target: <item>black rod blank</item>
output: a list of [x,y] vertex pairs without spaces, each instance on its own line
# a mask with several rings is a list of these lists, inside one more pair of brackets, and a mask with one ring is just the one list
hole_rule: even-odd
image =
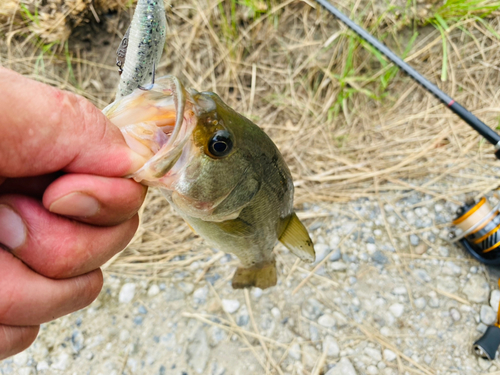
[[400,58],[386,46],[358,25],[337,9],[326,0],[315,0],[353,31],[384,55],[392,62],[427,90],[440,100],[450,109],[488,141],[495,146],[500,143],[500,136],[470,112],[429,81]]

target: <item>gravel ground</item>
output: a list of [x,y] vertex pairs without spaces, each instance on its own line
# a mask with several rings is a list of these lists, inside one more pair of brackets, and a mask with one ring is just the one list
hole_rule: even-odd
[[500,362],[479,360],[472,354],[471,343],[495,320],[497,303],[490,307],[490,300],[498,301],[500,294],[496,287],[496,280],[485,267],[472,260],[458,247],[448,242],[448,224],[458,206],[411,191],[396,202],[391,203],[392,196],[358,200],[347,204],[305,206],[302,212],[316,245],[317,261],[313,266],[300,263],[282,247],[278,247],[279,284],[268,290],[231,290],[230,279],[237,260],[225,254],[205,273],[205,263],[211,259],[193,262],[188,271],[174,272],[168,279],[154,280],[126,279],[108,275],[100,297],[88,308],[43,326],[35,344],[25,352],[0,363],[0,374],[30,375],[35,374],[156,374],[160,375],[305,374],[349,375],[354,374],[461,374],[500,373]]

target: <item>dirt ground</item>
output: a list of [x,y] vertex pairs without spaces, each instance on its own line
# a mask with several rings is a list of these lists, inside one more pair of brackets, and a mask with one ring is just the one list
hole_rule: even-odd
[[[100,296],[89,308],[44,325],[35,344],[28,351],[0,363],[0,374],[207,374],[211,375],[290,374],[500,374],[500,362],[477,360],[470,347],[496,314],[497,274],[475,261],[449,239],[450,223],[458,206],[468,197],[494,196],[490,191],[498,186],[498,165],[489,146],[433,97],[374,53],[312,1],[249,2],[232,10],[231,2],[192,1],[167,3],[169,22],[166,50],[157,74],[174,73],[190,87],[217,92],[228,104],[260,125],[279,146],[292,172],[296,188],[295,206],[316,244],[318,259],[314,265],[303,264],[281,246],[276,247],[279,272],[279,285],[267,290],[234,291],[229,284],[238,260],[206,246],[173,212],[164,198],[152,188],[143,209],[141,228],[128,248],[105,266],[105,286]],[[446,14],[438,1],[388,2],[344,1],[338,4],[432,81],[494,128],[500,121],[500,13]],[[94,10],[75,1],[69,9],[53,7],[53,12],[31,23],[7,11],[10,1],[0,2],[1,35],[0,64],[39,80],[83,95],[101,108],[113,99],[118,79],[114,53],[133,11],[126,3],[108,2],[106,10],[94,3]],[[436,27],[434,14],[439,14],[447,29]],[[25,3],[34,15],[33,2]]]

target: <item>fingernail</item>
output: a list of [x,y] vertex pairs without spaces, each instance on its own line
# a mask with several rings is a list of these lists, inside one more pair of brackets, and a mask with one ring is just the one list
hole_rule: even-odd
[[21,217],[13,210],[9,207],[5,205],[0,205],[0,244],[5,246],[11,250],[13,250],[23,245],[26,239],[26,234],[27,232],[26,227]]
[[65,216],[80,217],[90,217],[96,215],[100,209],[100,205],[98,201],[94,198],[86,194],[78,192],[74,192],[67,195],[57,200],[50,205],[49,211],[57,214]]

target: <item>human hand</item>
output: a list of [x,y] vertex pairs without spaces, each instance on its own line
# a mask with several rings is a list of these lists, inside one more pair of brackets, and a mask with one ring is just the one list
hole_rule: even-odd
[[128,148],[119,130],[95,107],[82,97],[30,80],[16,73],[0,67],[0,173],[0,360],[26,349],[36,338],[40,324],[49,321],[87,306],[96,298],[102,287],[103,277],[99,267],[124,248],[133,236],[138,226],[137,212],[145,197],[146,188],[131,180],[120,177],[135,171],[144,163],[143,159]]

